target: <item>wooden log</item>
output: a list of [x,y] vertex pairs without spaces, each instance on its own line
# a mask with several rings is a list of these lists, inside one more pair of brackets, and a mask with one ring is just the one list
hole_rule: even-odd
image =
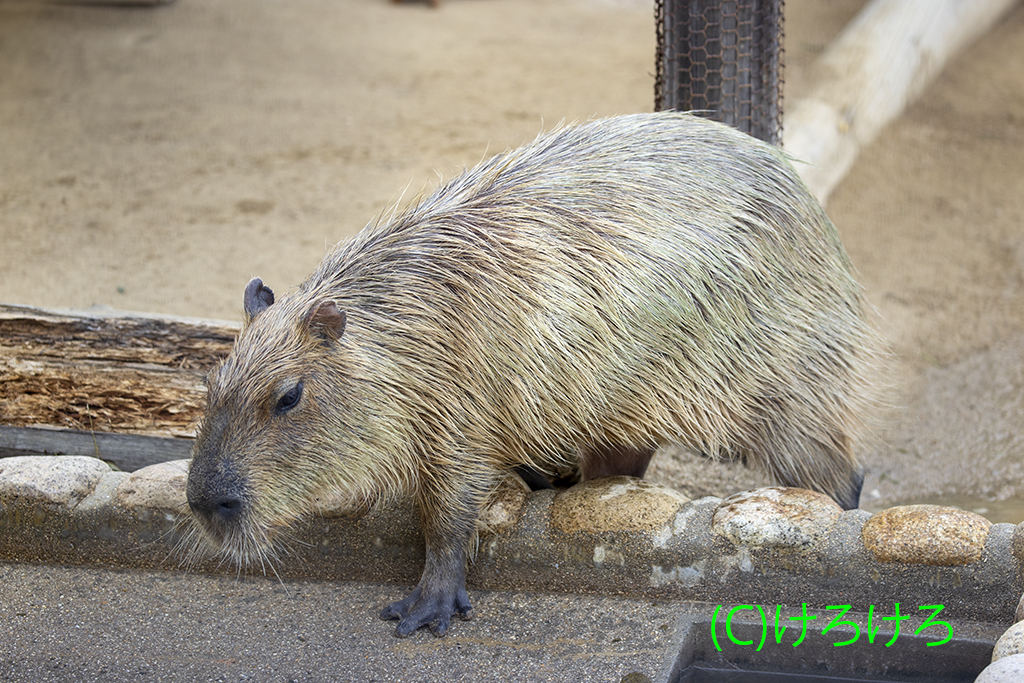
[[113,464],[120,470],[130,472],[156,463],[189,458],[193,439],[118,433],[92,432],[48,427],[14,427],[0,424],[0,457],[28,455],[85,455],[92,456]]
[[[135,463],[187,457],[187,441],[173,443],[192,435],[203,408],[205,373],[228,353],[239,328],[236,324],[207,320],[153,316],[103,310],[79,312],[46,310],[23,306],[0,304],[0,449],[0,453],[83,453],[125,463],[132,470]],[[140,461],[139,449],[150,449],[151,455]],[[53,428],[68,430],[62,435],[54,434]]]
[[784,123],[784,148],[802,162],[796,167],[809,187],[822,204],[852,166],[861,148],[871,142],[882,128],[901,114],[905,107],[916,99],[960,50],[983,35],[1020,0],[872,0],[850,23],[820,58],[815,68],[819,80],[808,96],[788,106]]

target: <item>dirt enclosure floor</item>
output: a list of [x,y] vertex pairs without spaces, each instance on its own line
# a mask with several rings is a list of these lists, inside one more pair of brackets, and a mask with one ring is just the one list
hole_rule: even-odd
[[[560,121],[652,110],[655,29],[649,3],[622,0],[443,0],[440,7],[383,0],[182,0],[156,8],[63,6],[0,0],[0,301],[58,308],[101,307],[239,320],[243,287],[256,274],[281,292],[305,279],[331,245],[350,236],[392,202],[402,201],[492,153],[520,144]],[[854,169],[830,198],[828,211],[840,230],[895,354],[893,409],[884,414],[877,444],[864,454],[867,472],[862,505],[873,509],[905,501],[940,500],[983,511],[998,522],[1024,520],[1024,6],[1019,5],[993,31],[954,59],[921,99],[862,153]],[[813,61],[863,4],[858,0],[789,0],[786,4],[786,98],[799,99],[814,79]],[[693,495],[724,495],[762,481],[739,464],[714,464],[668,448],[656,458],[651,476]]]

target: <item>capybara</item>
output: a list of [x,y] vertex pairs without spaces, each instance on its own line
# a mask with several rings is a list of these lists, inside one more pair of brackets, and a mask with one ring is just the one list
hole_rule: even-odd
[[227,359],[208,378],[208,405],[193,451],[186,496],[203,535],[236,562],[264,561],[273,555],[281,530],[331,494],[369,505],[411,494],[420,508],[427,552],[422,578],[409,596],[384,608],[382,618],[399,619],[396,633],[404,637],[423,625],[443,636],[453,615],[470,616],[464,571],[481,507],[499,480],[517,469],[537,474],[575,465],[583,479],[620,474],[642,476],[656,447],[673,441],[709,455],[742,456],[781,483],[825,492],[846,508],[857,507],[862,478],[854,450],[870,395],[877,344],[853,270],[835,229],[779,149],[693,114],[662,113],[619,116],[556,130],[523,147],[493,157],[450,181],[408,210],[371,224],[332,251],[298,291],[278,298],[257,278],[244,293],[245,323]]

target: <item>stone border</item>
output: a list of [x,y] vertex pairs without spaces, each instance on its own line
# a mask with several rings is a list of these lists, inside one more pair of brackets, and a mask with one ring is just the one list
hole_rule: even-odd
[[[1024,525],[992,524],[975,514],[937,506],[903,506],[872,514],[862,510],[842,511],[826,496],[798,489],[769,488],[737,494],[724,500],[710,497],[689,501],[675,491],[640,480],[618,477],[589,482],[563,492],[506,490],[484,517],[490,531],[482,534],[468,580],[471,588],[588,592],[718,603],[810,606],[851,605],[854,611],[867,612],[872,605],[890,612],[894,602],[914,606],[943,604],[945,618],[1012,624],[1022,590],[1021,566],[1024,561]],[[237,573],[229,563],[187,558],[186,460],[163,463],[129,473],[112,471],[100,460],[82,456],[25,456],[0,459],[0,560],[37,563],[178,569],[186,565],[196,571]],[[297,527],[278,563],[262,569],[282,577],[415,583],[424,562],[422,539],[415,510],[407,503],[359,516],[328,509]]]

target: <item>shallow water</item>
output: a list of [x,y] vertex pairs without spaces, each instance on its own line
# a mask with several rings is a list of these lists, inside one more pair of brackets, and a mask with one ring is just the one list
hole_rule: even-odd
[[948,505],[979,512],[994,521],[1018,523],[1024,520],[1024,335],[1018,334],[947,365],[925,367],[917,378],[910,380],[890,423],[890,428],[880,435],[881,447],[864,457],[866,472],[861,505],[866,509],[921,502]]

